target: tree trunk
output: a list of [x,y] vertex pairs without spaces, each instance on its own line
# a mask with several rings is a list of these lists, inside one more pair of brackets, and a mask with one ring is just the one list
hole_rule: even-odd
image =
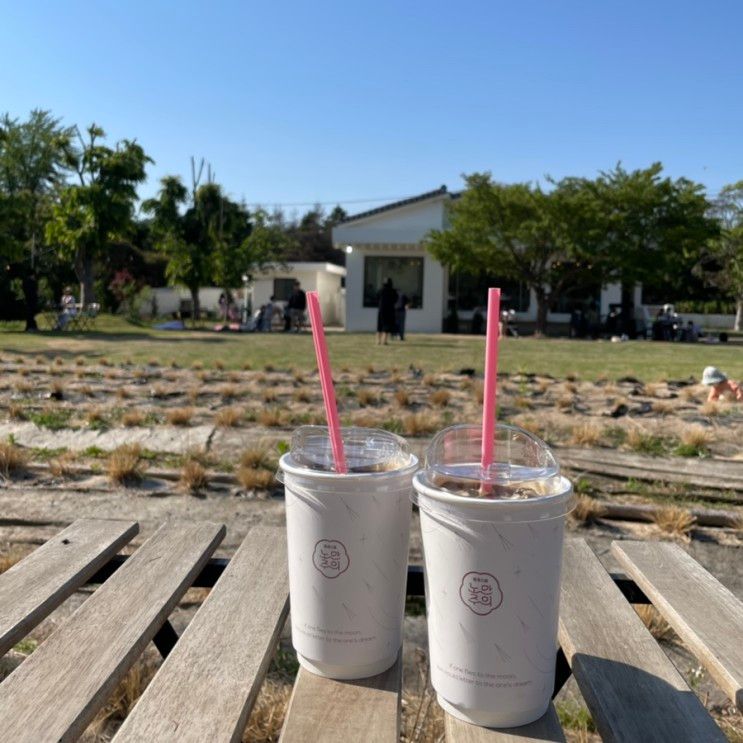
[[200,319],[200,308],[199,291],[198,287],[194,288],[190,288],[191,297],[192,303],[192,321],[196,321]]
[[743,297],[739,297],[736,304],[736,316],[734,326],[734,331],[739,331],[743,330]]
[[544,291],[535,290],[537,305],[537,313],[535,331],[535,336],[542,337],[546,335],[548,320],[547,318],[549,309],[548,297]]
[[84,306],[89,304],[95,302],[93,264],[93,260],[84,248],[78,250],[75,261],[75,271],[80,284],[80,304]]
[[38,327],[35,318],[38,311],[38,281],[35,273],[32,269],[22,277],[22,285],[25,301],[25,319],[26,325],[25,332],[37,331]]

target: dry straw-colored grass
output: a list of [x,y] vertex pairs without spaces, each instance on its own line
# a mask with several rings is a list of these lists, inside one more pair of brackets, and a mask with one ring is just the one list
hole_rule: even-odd
[[654,382],[648,382],[643,384],[642,392],[645,396],[652,397],[656,397],[658,393],[665,389],[666,385],[662,383]]
[[125,444],[112,451],[108,458],[106,465],[106,470],[110,479],[114,484],[121,485],[125,485],[137,482],[141,480],[144,474],[144,465],[141,458],[142,452],[142,447],[138,444]]
[[237,472],[237,479],[241,486],[246,490],[265,490],[271,487],[274,481],[274,474],[270,471],[263,469],[257,469],[249,467],[240,467]]
[[214,363],[214,368],[219,371],[223,371],[225,369],[225,365],[223,361],[217,359]]
[[95,741],[110,740],[113,729],[120,725],[134,707],[157,671],[156,663],[149,661],[139,660],[132,667],[113,692],[104,706],[98,713],[87,729],[85,739],[89,739],[88,735]]
[[196,494],[208,488],[209,481],[206,469],[199,461],[189,458],[184,464],[182,468],[179,483],[180,487],[186,492],[190,494]]
[[0,553],[0,574],[8,570],[23,559],[29,552],[17,546],[12,546],[7,552]]
[[145,419],[145,415],[140,410],[132,409],[124,412],[121,418],[121,423],[126,427],[138,427],[144,425]]
[[713,401],[706,401],[700,408],[700,413],[705,416],[710,417],[716,417],[720,415],[722,411],[722,407],[719,402]]
[[698,394],[698,387],[694,386],[683,387],[680,391],[680,395],[683,400],[687,402],[694,403],[699,403]]
[[519,417],[514,419],[514,423],[525,430],[541,438],[544,437],[545,430],[543,425],[536,419],[529,417]]
[[116,391],[116,398],[120,400],[131,399],[132,395],[129,389],[125,387],[119,387]]
[[218,392],[223,400],[231,400],[239,396],[239,388],[234,384],[224,384],[219,388]]
[[312,395],[310,390],[306,387],[302,387],[295,390],[293,394],[293,397],[295,401],[303,403],[309,403],[312,399]]
[[407,390],[403,389],[399,389],[395,391],[394,396],[395,401],[398,406],[405,408],[410,406],[412,401],[410,395]]
[[682,445],[698,449],[703,449],[709,446],[713,442],[714,438],[713,432],[701,426],[697,425],[686,427],[682,432],[680,438]]
[[8,406],[8,415],[10,419],[17,420],[23,420],[25,417],[25,407],[22,403],[16,402],[10,402]]
[[239,463],[240,467],[258,469],[276,470],[277,461],[267,449],[258,447],[252,447],[243,451]]
[[26,469],[28,462],[28,453],[10,441],[2,441],[0,444],[0,476],[7,478],[16,475],[22,474]]
[[244,412],[241,408],[232,406],[220,409],[214,416],[214,421],[217,426],[229,428],[239,426],[244,417]]
[[14,382],[13,386],[16,392],[20,394],[27,394],[31,392],[34,388],[33,384],[27,381],[22,380],[18,380]]
[[49,461],[49,470],[53,477],[58,478],[66,478],[71,476],[74,472],[74,466],[77,459],[77,452],[67,451]]
[[276,390],[272,388],[268,388],[263,391],[261,396],[263,401],[267,403],[271,403],[276,402],[278,398],[278,394]]
[[258,414],[257,419],[260,424],[265,427],[281,427],[284,423],[284,415],[282,410],[276,407],[267,408],[261,409]]
[[242,738],[243,743],[275,743],[279,738],[292,690],[292,684],[288,682],[267,678],[262,685]]
[[484,399],[484,385],[481,381],[473,382],[473,391],[476,401],[479,406],[482,406]]
[[437,431],[441,426],[441,421],[439,416],[425,411],[407,415],[402,418],[402,424],[404,435],[415,437],[428,435]]
[[671,415],[675,412],[675,408],[672,402],[667,400],[654,400],[652,404],[652,411],[656,414],[662,416],[666,416]]
[[581,524],[587,525],[592,523],[603,516],[605,512],[605,506],[599,501],[584,494],[577,494],[575,502],[575,506],[570,515],[573,520]]
[[370,389],[361,387],[356,392],[356,398],[358,403],[361,407],[365,407],[377,405],[380,401],[377,392]]
[[656,510],[653,516],[654,521],[661,530],[669,534],[686,539],[688,538],[696,522],[696,518],[686,509],[676,506],[666,506]]
[[440,380],[436,375],[432,374],[427,374],[423,377],[422,381],[425,386],[433,387],[438,386]]
[[437,407],[447,407],[451,400],[451,394],[448,390],[444,389],[438,389],[431,393],[429,400],[430,399],[431,404]]
[[91,426],[95,426],[106,422],[106,414],[104,409],[98,406],[94,406],[86,411],[85,418],[87,425]]
[[653,605],[649,604],[643,605],[635,605],[634,607],[636,612],[652,635],[657,641],[668,641],[674,638],[675,634],[669,623],[664,619]]
[[173,408],[166,411],[165,416],[166,420],[170,425],[179,426],[186,426],[190,425],[195,413],[194,409],[189,407],[182,408]]
[[599,445],[602,437],[603,431],[602,427],[596,423],[590,421],[575,425],[571,431],[570,443],[579,446],[586,446],[590,447]]

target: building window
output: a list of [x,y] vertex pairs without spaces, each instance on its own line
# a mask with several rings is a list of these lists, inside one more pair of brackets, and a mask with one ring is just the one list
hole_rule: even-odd
[[276,301],[287,301],[292,293],[296,279],[290,278],[275,278],[273,281],[273,295]]
[[409,300],[409,307],[417,309],[422,307],[423,279],[424,258],[418,257],[364,256],[364,286],[363,307],[377,307],[379,293],[386,279],[390,277],[398,294],[405,294]]
[[449,297],[453,300],[458,311],[473,311],[476,307],[487,308],[488,287],[501,287],[501,308],[506,309],[512,309],[518,312],[528,312],[530,303],[530,292],[527,286],[522,282],[508,281],[484,274],[473,274],[462,271],[449,273]]

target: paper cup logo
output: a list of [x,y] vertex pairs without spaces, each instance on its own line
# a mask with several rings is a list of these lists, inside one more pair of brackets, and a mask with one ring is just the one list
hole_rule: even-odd
[[499,607],[504,599],[497,579],[488,572],[468,572],[463,577],[459,592],[462,602],[475,613],[481,616],[487,615]]
[[343,543],[337,540],[320,540],[315,546],[313,557],[313,563],[320,573],[329,578],[335,578],[346,571],[349,567],[350,561],[347,551]]

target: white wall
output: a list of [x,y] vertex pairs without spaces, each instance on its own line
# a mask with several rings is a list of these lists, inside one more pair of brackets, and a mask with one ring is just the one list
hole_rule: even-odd
[[[179,287],[160,287],[151,289],[152,293],[156,300],[158,315],[163,316],[169,315],[180,310],[180,299],[190,300],[191,296],[187,289]],[[218,301],[223,289],[216,287],[204,287],[199,290],[199,298],[202,311],[219,311],[219,305]],[[239,305],[242,301],[242,289],[234,289],[233,296]],[[142,312],[149,313],[151,308],[146,302]]]
[[447,193],[440,197],[417,203],[411,205],[346,223],[342,223],[333,228],[333,241],[336,246],[342,248],[347,245],[368,244],[410,244],[417,247],[430,230],[443,228],[445,204],[451,199]]
[[422,307],[408,310],[406,320],[406,331],[436,333],[441,332],[446,306],[445,300],[446,290],[446,273],[441,264],[425,252],[423,248],[411,245],[409,251],[403,248],[393,251],[386,251],[370,247],[364,248],[356,247],[347,257],[346,302],[346,330],[353,332],[375,332],[377,325],[377,308],[363,308],[363,296],[364,256],[417,257],[424,257]]

